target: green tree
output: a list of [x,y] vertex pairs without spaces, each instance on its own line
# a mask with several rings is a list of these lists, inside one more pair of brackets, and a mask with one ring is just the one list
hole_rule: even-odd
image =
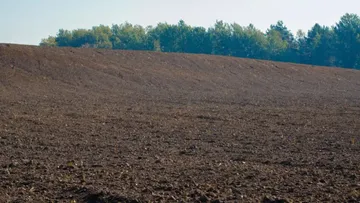
[[193,27],[195,28],[191,28],[191,30],[188,34],[187,41],[187,46],[185,51],[189,53],[196,53],[211,54],[212,50],[212,45],[209,33],[207,32],[205,28],[201,27]]
[[267,57],[266,54],[267,40],[265,34],[261,32],[261,31],[257,29],[251,23],[248,27],[243,27],[238,24],[235,23],[231,25],[232,29],[231,46],[229,47],[231,52],[231,55],[239,57],[255,58],[264,59]]
[[[270,38],[270,43],[275,43],[278,47],[273,48],[269,47],[269,53],[271,57],[272,60],[277,60],[289,62],[291,61],[295,62],[295,61],[299,60],[298,57],[298,43],[296,42],[294,37],[290,30],[284,25],[283,21],[278,21],[275,25],[271,25],[269,30],[268,28],[267,33],[267,34],[271,39]],[[285,50],[281,49],[285,48]],[[281,54],[279,51],[281,50]],[[280,36],[281,40],[279,38]]]
[[[173,33],[176,35],[176,39],[175,43],[176,49],[177,52],[188,53],[190,53],[192,49],[192,44],[190,44],[191,33],[192,31],[192,27],[188,25],[182,20],[180,20],[176,26],[176,33]],[[192,42],[194,42],[193,40]]]
[[81,47],[87,45],[94,45],[96,42],[96,37],[92,31],[90,30],[82,29],[72,30],[72,37],[71,46],[74,47]]
[[302,30],[298,30],[296,34],[296,39],[295,39],[297,44],[297,48],[296,53],[297,58],[296,62],[301,63],[305,63],[309,60],[306,59],[308,58],[310,54],[306,51],[308,51],[307,48],[306,33]]
[[334,62],[334,51],[333,53],[334,47],[334,34],[333,30],[328,27],[324,26],[320,26],[319,24],[315,24],[309,31],[305,40],[306,45],[303,52],[307,54],[303,56],[302,61],[304,63],[316,65],[322,65],[331,66],[335,65]]
[[52,36],[47,37],[49,38],[42,39],[39,45],[41,46],[52,47],[58,46],[56,42],[56,38]]
[[100,25],[98,26],[94,26],[91,31],[94,36],[95,43],[95,47],[100,48],[112,48],[112,44],[110,40],[111,35],[112,37],[112,32],[109,26]]
[[113,25],[111,29],[112,35],[110,39],[112,43],[113,49],[135,50],[142,50],[146,49],[146,33],[145,29],[141,26],[137,25],[133,26],[132,24],[126,22],[126,23],[119,25]]
[[55,38],[56,44],[60,47],[62,47],[71,46],[72,38],[72,33],[70,31],[62,29],[60,29]]
[[267,49],[268,51],[269,57],[270,55],[269,59],[274,60],[286,61],[283,59],[285,58],[284,56],[286,52],[289,45],[287,41],[283,38],[281,33],[279,31],[275,30],[269,30],[267,33],[268,45]]
[[358,15],[354,14],[344,14],[334,28],[335,35],[337,40],[336,45],[337,52],[336,54],[338,59],[337,64],[344,67],[353,68],[360,68],[360,42],[359,38],[360,28],[360,19]]
[[154,43],[153,44],[157,41],[159,41],[160,45],[160,50],[164,52],[178,52],[176,43],[177,39],[176,31],[177,29],[175,25],[170,25],[166,23],[159,23],[156,27],[148,31],[149,35],[148,39],[152,42],[148,44]]
[[275,25],[271,25],[267,32],[270,32],[274,30],[278,32],[280,35],[283,41],[285,41],[289,44],[293,43],[294,41],[294,37],[290,30],[284,25],[283,21],[278,21]]
[[212,53],[218,55],[230,55],[230,51],[229,48],[231,44],[231,34],[232,34],[230,25],[221,21],[216,21],[214,27],[209,29],[208,31],[210,35],[210,40],[211,38],[213,48]]

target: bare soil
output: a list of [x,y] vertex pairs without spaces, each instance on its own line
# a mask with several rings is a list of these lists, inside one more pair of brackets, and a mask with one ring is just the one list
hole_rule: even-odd
[[0,202],[208,202],[360,202],[360,71],[216,56],[91,49],[53,48],[0,44]]

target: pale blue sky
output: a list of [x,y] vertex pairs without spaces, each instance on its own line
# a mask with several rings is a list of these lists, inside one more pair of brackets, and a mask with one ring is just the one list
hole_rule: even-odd
[[223,20],[229,23],[237,22],[241,25],[247,25],[252,23],[258,28],[264,31],[272,24],[276,23],[279,20],[283,20],[286,26],[294,33],[299,29],[307,30],[316,23],[330,26],[335,24],[344,13],[353,13],[360,14],[360,0],[315,0],[180,0],[176,1],[166,0],[48,0],[0,0],[0,43],[38,44],[42,38],[45,38],[50,35],[55,35],[60,28],[68,29],[85,28],[90,28],[95,25],[103,24],[107,25],[118,24],[128,21],[133,24],[139,24],[144,26],[151,25],[155,25],[159,22],[177,23],[182,18],[187,24],[206,27],[212,26],[216,20]]

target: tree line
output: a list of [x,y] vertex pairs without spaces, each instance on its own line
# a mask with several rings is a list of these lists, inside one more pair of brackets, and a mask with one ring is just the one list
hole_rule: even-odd
[[41,40],[40,46],[79,47],[87,47],[130,50],[148,50],[166,52],[197,53],[240,57],[299,63],[326,66],[333,66],[360,69],[360,19],[358,15],[346,13],[334,26],[329,27],[316,24],[306,33],[300,30],[295,35],[280,21],[272,25],[264,33],[251,24],[247,26],[242,26],[236,23],[230,24],[218,20],[213,27],[208,28],[191,26],[181,20],[176,24],[160,23],[154,27],[150,26],[146,27],[124,23],[119,25],[115,24],[110,27],[102,25],[92,27],[91,29],[76,29],[71,31],[60,29],[56,35]]

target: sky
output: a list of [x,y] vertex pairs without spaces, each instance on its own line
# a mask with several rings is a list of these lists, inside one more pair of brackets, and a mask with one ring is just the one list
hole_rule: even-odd
[[169,0],[0,0],[0,43],[12,43],[38,45],[42,38],[46,38],[50,35],[55,36],[60,28],[69,30],[81,28],[90,28],[96,25],[109,25],[127,22],[144,26],[155,25],[160,22],[175,24],[181,19],[190,25],[195,26],[212,27],[217,20],[222,20],[228,23],[235,23],[245,26],[251,23],[260,30],[264,31],[280,19],[294,34],[300,29],[307,31],[316,23],[323,25],[332,26],[346,13],[354,13],[360,15],[360,0],[354,0],[241,0],[179,0],[175,1]]

